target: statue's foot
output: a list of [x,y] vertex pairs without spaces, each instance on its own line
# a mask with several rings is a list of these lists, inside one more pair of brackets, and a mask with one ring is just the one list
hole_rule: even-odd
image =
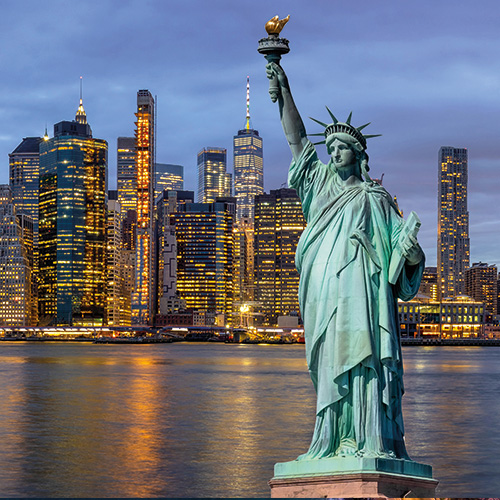
[[378,458],[393,459],[397,458],[393,451],[386,452],[384,451],[376,451],[363,449],[361,450],[356,451],[355,456],[359,458]]

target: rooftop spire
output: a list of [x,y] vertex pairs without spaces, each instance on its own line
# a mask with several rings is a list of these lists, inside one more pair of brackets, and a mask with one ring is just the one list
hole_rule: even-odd
[[247,131],[250,130],[250,91],[249,80],[249,76],[247,76],[247,89],[246,108],[247,106],[246,115],[246,127],[245,127]]
[[75,121],[82,124],[86,124],[87,120],[85,111],[83,107],[82,90],[82,82],[83,78],[84,77],[80,76],[80,97],[79,106],[77,112],[76,111]]

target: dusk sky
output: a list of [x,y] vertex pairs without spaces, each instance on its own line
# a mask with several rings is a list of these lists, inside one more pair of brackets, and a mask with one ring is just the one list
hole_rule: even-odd
[[[265,190],[277,189],[286,181],[291,155],[282,131],[277,106],[269,99],[264,57],[257,52],[257,41],[266,35],[263,25],[275,15],[292,17],[281,34],[290,41],[290,51],[281,62],[289,77],[292,91],[309,133],[321,130],[308,116],[329,122],[325,104],[343,121],[352,109],[354,126],[373,122],[363,133],[384,135],[368,141],[372,177],[384,175],[383,184],[396,197],[406,216],[414,209],[423,221],[419,239],[427,256],[427,265],[436,265],[437,211],[437,159],[440,146],[468,147],[471,260],[500,264],[499,236],[500,216],[499,184],[500,148],[499,132],[500,114],[500,1],[480,0],[474,3],[456,0],[408,1],[260,0],[245,2],[234,0],[169,0],[31,1],[1,2],[0,31],[0,160],[0,183],[8,183],[8,156],[25,136],[42,136],[46,125],[51,136],[54,123],[74,119],[79,97],[79,77],[83,76],[83,102],[94,136],[109,142],[109,188],[116,188],[116,138],[133,135],[137,89],[149,89],[157,98],[157,161],[185,166],[185,189],[197,190],[196,155],[201,148],[213,145],[228,149],[228,171],[233,172],[232,138],[245,124],[247,74],[251,84],[251,123],[264,139]],[[327,159],[324,147],[319,145],[320,157]]]

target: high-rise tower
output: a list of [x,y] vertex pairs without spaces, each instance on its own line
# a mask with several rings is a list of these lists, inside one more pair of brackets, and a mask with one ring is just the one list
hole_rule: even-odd
[[124,214],[129,210],[137,210],[137,183],[136,162],[135,137],[118,137],[117,142],[117,179],[118,199],[121,209]]
[[247,76],[247,103],[246,124],[244,129],[238,131],[238,133],[233,139],[234,165],[234,182],[235,196],[237,200],[237,222],[244,218],[253,220],[254,214],[254,197],[264,193],[263,184],[263,142],[257,130],[251,128],[250,123],[249,84],[249,79]]
[[441,147],[439,151],[438,216],[438,250],[437,254],[438,272],[438,286],[441,298],[452,297],[465,293],[465,270],[469,267],[470,257],[469,222],[469,214],[467,206],[468,160],[466,148]]
[[153,239],[154,174],[155,158],[155,101],[149,90],[139,90],[137,94],[137,105],[135,138],[137,186],[137,222],[136,245],[135,287],[132,297],[132,324],[150,324],[154,311]]
[[74,121],[61,121],[54,125],[54,137],[40,143],[39,245],[40,252],[39,265],[40,282],[39,295],[40,325],[101,325],[104,320],[106,296],[106,236],[107,160],[107,141],[93,138],[81,100]]
[[227,162],[227,151],[225,148],[207,147],[200,150],[197,156],[198,176],[198,203],[214,203],[218,197],[226,197],[231,196],[232,186],[232,175],[226,172]]

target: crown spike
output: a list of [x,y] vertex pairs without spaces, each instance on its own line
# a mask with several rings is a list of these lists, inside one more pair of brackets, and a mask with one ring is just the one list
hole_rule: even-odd
[[378,137],[382,136],[382,134],[376,134],[374,135],[364,135],[365,139],[371,138]]
[[320,133],[307,134],[307,136],[323,136],[324,138],[325,134],[324,132]]
[[308,117],[312,120],[317,123],[326,128],[327,126],[328,128],[328,124],[327,124],[316,119],[311,117]]
[[326,144],[326,140],[324,140],[322,141],[313,143],[313,145],[315,145]]
[[351,111],[346,121],[346,124],[350,125],[351,123],[350,124],[352,116],[352,111]]
[[334,124],[337,124],[338,122],[337,118],[334,115],[328,107],[329,106],[325,106],[329,114],[332,119]]
[[364,129],[366,127],[372,123],[370,122],[367,123],[359,127],[357,127],[357,130],[360,131]]

